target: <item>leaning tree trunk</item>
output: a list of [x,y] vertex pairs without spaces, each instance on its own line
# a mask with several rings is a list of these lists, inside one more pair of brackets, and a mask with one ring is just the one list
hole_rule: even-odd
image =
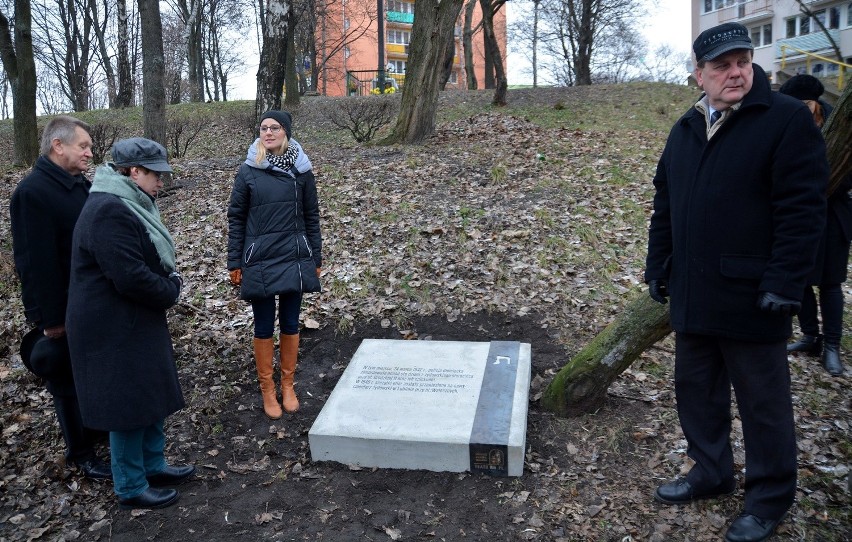
[[409,57],[400,111],[393,133],[382,141],[381,144],[406,143],[419,143],[434,132],[438,101],[440,78],[447,47],[451,44],[447,36],[452,33],[464,0],[420,0],[415,5],[415,13]]
[[[604,402],[609,385],[645,350],[670,333],[668,306],[652,301],[643,288],[642,293],[625,307],[618,317],[562,368],[548,386],[542,396],[542,404],[548,409],[561,416],[572,416],[593,411]],[[852,175],[852,100],[852,84],[848,84],[823,130],[826,141],[828,162],[830,166],[829,195],[846,175]]]
[[852,174],[852,100],[850,96],[852,92],[852,83],[847,83],[845,89],[838,100],[834,110],[823,127],[823,134],[826,141],[828,162],[830,166],[830,173],[828,193],[832,194],[846,175]]
[[571,416],[594,411],[605,401],[608,387],[642,352],[666,336],[671,332],[668,307],[653,301],[645,292],[637,293],[636,299],[627,305],[620,315],[564,366],[556,375],[542,396],[542,404],[548,409],[561,416]]

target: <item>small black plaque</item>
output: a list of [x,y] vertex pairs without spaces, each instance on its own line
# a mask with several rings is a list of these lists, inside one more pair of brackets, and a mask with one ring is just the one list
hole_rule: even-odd
[[471,471],[498,476],[508,476],[508,446],[504,445],[497,445],[470,443],[470,463]]

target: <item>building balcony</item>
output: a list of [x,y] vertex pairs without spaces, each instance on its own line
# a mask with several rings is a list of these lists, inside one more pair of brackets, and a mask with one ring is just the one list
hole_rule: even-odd
[[833,2],[836,0],[804,0],[804,4],[808,7],[812,9],[816,7],[818,7],[824,4],[828,4]]
[[720,23],[733,21],[742,22],[774,15],[773,0],[748,0],[748,1],[729,7],[719,10],[718,19]]
[[[792,38],[777,40],[775,44],[776,50],[776,58],[794,58],[805,53],[814,53],[832,51],[833,49],[831,44],[824,32],[819,31]],[[840,43],[840,30],[833,29],[828,31],[835,43]]]
[[414,13],[405,13],[393,11],[386,11],[386,20],[389,22],[401,23],[406,24],[413,24],[414,18]]

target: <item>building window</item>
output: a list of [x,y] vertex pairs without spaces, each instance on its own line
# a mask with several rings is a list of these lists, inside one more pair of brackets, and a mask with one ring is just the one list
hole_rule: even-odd
[[406,62],[401,60],[390,60],[388,64],[388,71],[392,73],[403,74],[405,73],[406,66]]
[[752,27],[750,32],[751,34],[751,39],[754,47],[758,47],[770,45],[772,42],[772,24],[768,24]]
[[387,33],[387,44],[400,44],[407,45],[410,43],[410,39],[411,33],[407,31],[391,29]]
[[852,3],[850,3],[847,7],[847,26],[848,26],[852,27]]
[[[786,38],[792,38],[797,36],[809,34],[811,29],[811,21],[809,17],[802,15],[786,19]],[[817,26],[815,22],[813,26]]]
[[831,7],[831,8],[819,10],[814,12],[814,18],[820,22],[813,21],[812,31],[818,31],[820,28],[819,22],[828,29],[838,29],[840,26],[840,7]]
[[457,71],[453,70],[454,71],[451,71],[450,77],[448,82],[452,84],[457,84],[458,82],[458,75]]
[[407,13],[411,14],[414,13],[414,5],[409,2],[404,2],[400,0],[387,0],[386,7],[386,11],[391,12]]
[[828,29],[840,29],[840,7],[832,7],[828,9],[829,13]]

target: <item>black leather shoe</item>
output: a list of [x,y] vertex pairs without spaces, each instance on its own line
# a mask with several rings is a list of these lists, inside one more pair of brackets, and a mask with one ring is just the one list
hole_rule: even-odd
[[723,495],[731,494],[735,491],[736,485],[734,480],[709,490],[697,490],[683,477],[672,482],[661,485],[655,491],[654,496],[657,501],[667,504],[686,504],[697,500],[711,498]]
[[823,338],[821,334],[816,336],[810,335],[803,335],[802,338],[793,343],[787,344],[787,353],[800,352],[810,356],[817,357],[822,353],[822,348]]
[[87,460],[73,463],[82,473],[85,477],[95,480],[111,480],[113,476],[110,465],[109,465],[97,458]]
[[843,374],[844,370],[843,366],[840,360],[840,349],[839,345],[826,343],[823,353],[822,360],[823,365],[827,372],[833,376],[840,376]]
[[119,499],[119,506],[123,509],[155,509],[164,508],[175,504],[178,500],[180,495],[177,490],[171,489],[158,489],[149,487],[144,492],[137,496],[126,499]]
[[162,472],[147,476],[147,479],[150,486],[157,487],[176,485],[183,483],[193,476],[196,470],[195,465],[188,465],[184,466],[167,466]]
[[774,520],[763,519],[753,515],[747,514],[741,514],[731,524],[725,536],[725,542],[759,542],[765,540],[771,536],[782,519]]

